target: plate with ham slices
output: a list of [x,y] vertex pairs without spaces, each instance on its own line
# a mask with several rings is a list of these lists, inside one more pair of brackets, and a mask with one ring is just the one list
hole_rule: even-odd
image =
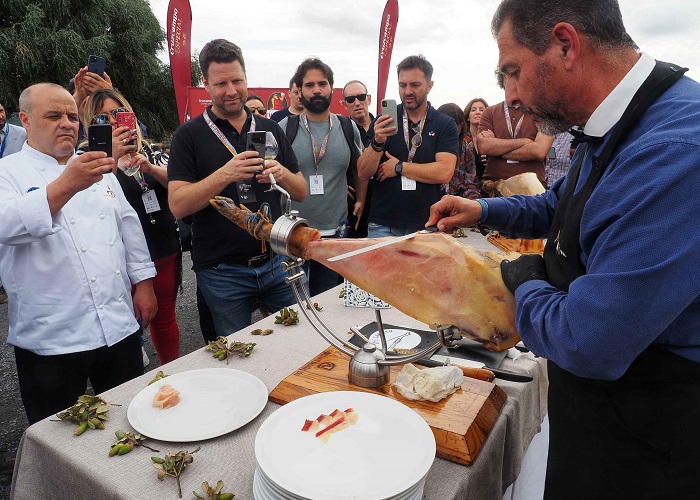
[[425,420],[413,410],[400,402],[376,394],[351,391],[339,391],[315,394],[301,398],[284,405],[267,418],[257,432],[255,446],[257,487],[263,498],[340,500],[352,498],[361,500],[420,498],[427,474],[435,458],[436,446],[434,435]]
[[173,374],[146,387],[135,396],[128,407],[127,418],[132,427],[139,433],[153,439],[172,442],[193,442],[217,437],[242,427],[259,415],[267,403],[268,391],[263,382],[253,375],[239,370],[227,368],[208,368]]

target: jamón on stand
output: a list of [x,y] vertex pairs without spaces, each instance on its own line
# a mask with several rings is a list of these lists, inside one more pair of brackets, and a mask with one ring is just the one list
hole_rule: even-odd
[[[507,254],[481,252],[443,233],[418,234],[414,237],[359,255],[332,262],[328,258],[378,243],[385,238],[365,239],[322,239],[316,228],[296,227],[289,237],[290,253],[297,257],[315,260],[335,271],[351,282],[395,307],[402,312],[428,325],[452,325],[460,329],[462,336],[480,342],[488,349],[498,351],[512,347],[520,340],[515,325],[515,299],[501,279],[500,262]],[[239,207],[229,198],[217,197],[210,202],[220,213],[257,238],[269,241],[272,224],[258,219],[244,206]]]

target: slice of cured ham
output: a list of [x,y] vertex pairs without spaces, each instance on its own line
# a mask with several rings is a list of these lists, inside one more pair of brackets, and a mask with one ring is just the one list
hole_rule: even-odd
[[336,409],[329,415],[322,414],[314,420],[310,420],[306,419],[304,424],[301,430],[305,432],[314,432],[315,437],[319,438],[325,443],[327,443],[331,435],[344,429],[356,423],[359,417],[356,410],[349,408],[344,411]]
[[[429,325],[456,326],[463,336],[478,341],[490,350],[504,350],[520,341],[515,326],[515,302],[513,296],[503,283],[499,266],[506,254],[480,252],[443,233],[422,234],[357,256],[329,263],[328,258],[377,243],[383,239],[334,239],[322,240],[317,230],[306,227],[297,227],[290,236],[289,247],[295,256],[317,261],[332,269],[353,283],[414,318]],[[250,212],[245,207],[239,208],[228,198],[217,197],[212,203],[221,213],[244,229]],[[258,231],[258,237],[269,239],[271,224]]]
[[153,400],[153,406],[163,409],[167,409],[177,405],[180,401],[179,391],[178,391],[168,384],[164,384],[164,385],[160,387]]

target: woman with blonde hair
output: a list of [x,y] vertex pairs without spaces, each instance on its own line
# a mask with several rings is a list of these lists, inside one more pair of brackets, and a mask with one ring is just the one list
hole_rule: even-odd
[[[138,215],[145,235],[151,257],[158,272],[153,284],[158,304],[158,311],[150,325],[150,334],[162,365],[179,357],[179,330],[176,319],[175,310],[177,292],[181,282],[182,258],[176,221],[168,206],[167,179],[167,160],[163,154],[155,153],[143,137],[137,121],[133,130],[126,126],[117,127],[117,117],[119,113],[134,112],[127,100],[114,89],[100,89],[91,94],[85,101],[81,114],[81,120],[85,131],[91,124],[108,124],[112,126],[112,154],[119,167],[115,174],[127,199]],[[147,364],[146,356],[143,364]]]

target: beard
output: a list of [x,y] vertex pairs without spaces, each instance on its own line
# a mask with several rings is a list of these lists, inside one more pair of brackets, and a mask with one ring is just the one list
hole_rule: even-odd
[[[544,134],[549,136],[553,136],[571,129],[579,120],[570,112],[568,102],[563,96],[564,93],[557,89],[551,90],[551,86],[553,70],[549,64],[543,61],[538,66],[537,71],[538,89],[533,93],[532,100],[532,107],[523,106],[523,113],[536,117],[536,124],[539,131]],[[552,99],[546,97],[547,93],[558,96]]]
[[401,102],[406,110],[412,110],[420,108],[425,102],[427,98],[427,96],[422,96],[424,97],[420,98],[416,95],[413,96],[413,102],[408,104],[405,101],[405,95]]
[[325,97],[321,96],[314,96],[307,100],[302,93],[301,101],[305,109],[312,113],[316,113],[317,114],[325,112],[330,106],[332,100],[332,96]]

